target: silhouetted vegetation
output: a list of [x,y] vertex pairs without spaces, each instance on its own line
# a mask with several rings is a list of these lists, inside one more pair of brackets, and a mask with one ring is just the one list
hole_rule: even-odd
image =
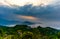
[[13,27],[0,26],[0,39],[60,39],[60,30],[57,30],[49,27],[43,28],[39,26],[35,28],[31,28],[30,26],[24,25],[17,25]]

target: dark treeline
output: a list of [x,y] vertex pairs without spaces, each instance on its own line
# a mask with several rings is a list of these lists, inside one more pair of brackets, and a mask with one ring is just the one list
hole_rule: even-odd
[[48,27],[43,28],[39,26],[35,28],[31,28],[30,26],[26,25],[17,25],[13,27],[0,26],[0,39],[60,39],[60,30],[58,30]]

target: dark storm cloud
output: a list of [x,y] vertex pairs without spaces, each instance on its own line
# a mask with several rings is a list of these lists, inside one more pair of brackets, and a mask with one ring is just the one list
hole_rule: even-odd
[[5,25],[13,24],[17,24],[21,22],[22,21],[18,21],[16,20],[17,18],[16,19],[14,13],[13,15],[14,11],[17,11],[13,8],[11,8],[7,6],[0,6],[0,24]]
[[60,7],[56,6],[55,7],[51,5],[43,6],[42,5],[38,6],[32,6],[31,4],[29,5],[25,5],[21,7],[19,7],[19,8],[15,13],[19,15],[23,15],[32,16],[39,18],[45,19],[48,20],[56,20],[54,21],[59,20],[60,22],[60,13],[59,9],[60,11]]
[[[27,16],[25,17],[30,16],[41,19],[44,21],[49,20],[50,21],[54,20],[52,21],[60,21],[60,10],[59,12],[60,8],[58,7],[57,9],[57,6],[55,7],[51,5],[43,6],[44,5],[36,6],[32,6],[32,4],[27,5],[21,6],[16,7],[15,5],[15,8],[11,7],[13,8],[6,6],[0,6],[0,24],[17,24],[21,23],[21,22],[26,20],[27,19],[17,18],[18,15]],[[36,21],[37,21],[37,20],[36,19]],[[38,19],[38,21],[39,21],[39,20]],[[41,20],[40,19],[40,21],[41,21]]]

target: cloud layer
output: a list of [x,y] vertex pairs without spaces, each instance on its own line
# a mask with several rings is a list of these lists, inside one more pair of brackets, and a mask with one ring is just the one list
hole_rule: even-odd
[[[34,3],[32,4],[30,3],[30,4],[28,4],[27,3],[25,4],[25,2],[24,3],[23,6],[20,6],[19,3],[16,2],[16,4],[11,4],[9,1],[11,1],[11,0],[8,0],[8,2],[7,2],[3,0],[2,1],[0,0],[0,25],[16,25],[16,24],[20,24],[23,23],[25,21],[33,22],[33,25],[37,24],[36,25],[39,25],[40,23],[42,23],[42,25],[44,25],[45,28],[46,26],[49,27],[49,26],[54,28],[60,29],[60,11],[59,10],[60,10],[60,4],[59,4],[59,0],[58,1],[54,0],[54,3],[52,3],[51,1],[48,0],[49,2],[47,3],[47,5],[41,4],[37,6],[33,6],[34,3],[36,2],[33,0],[31,2],[33,1]],[[42,2],[46,3],[43,0]],[[22,1],[21,3],[23,3],[23,0]],[[29,2],[26,0],[26,2]],[[18,4],[17,6],[16,4]],[[40,0],[37,0],[40,1]],[[13,1],[14,2],[14,0]],[[18,1],[19,1],[19,0]],[[29,1],[30,1],[30,0]],[[47,0],[46,0],[47,1]],[[2,4],[1,3],[2,3]],[[44,5],[44,6],[43,5]]]
[[0,4],[10,5],[14,5],[23,6],[27,4],[39,5],[42,3],[42,4],[47,5],[51,3],[52,3],[53,0],[0,0]]

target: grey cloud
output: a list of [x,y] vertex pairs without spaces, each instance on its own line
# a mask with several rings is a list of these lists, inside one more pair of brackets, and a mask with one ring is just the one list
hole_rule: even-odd
[[[22,22],[22,21],[26,21],[23,19],[15,17],[19,15],[26,16],[31,16],[41,19],[43,20],[42,21],[46,21],[46,20],[50,21],[54,20],[52,21],[60,21],[60,10],[59,12],[60,8],[60,7],[56,6],[57,7],[59,8],[55,8],[55,7],[51,5],[43,6],[42,5],[38,6],[32,6],[32,4],[28,4],[30,5],[18,6],[19,7],[14,6],[17,8],[12,8],[5,6],[0,6],[0,24],[3,23],[1,24],[6,24],[4,23],[5,21],[7,25],[8,23],[11,24],[16,24],[17,23],[18,24]],[[39,20],[37,21],[41,21],[41,20]],[[1,20],[2,19],[4,20]]]
[[[43,19],[50,20],[56,20],[54,21],[59,20],[60,22],[60,10],[59,12],[60,8],[60,7],[56,6],[55,7],[51,5],[43,6],[32,6],[31,4],[29,5],[25,5],[21,7],[19,7],[19,8],[15,13],[19,15],[23,15],[32,16]],[[56,8],[57,7],[59,8]]]

